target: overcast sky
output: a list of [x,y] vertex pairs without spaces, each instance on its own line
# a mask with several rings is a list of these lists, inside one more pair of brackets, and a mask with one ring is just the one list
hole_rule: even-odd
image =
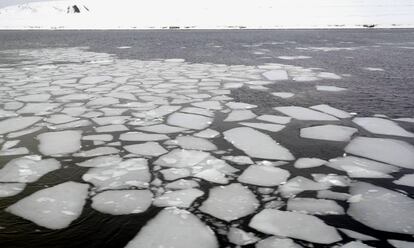
[[11,5],[26,3],[31,2],[42,1],[46,1],[44,0],[0,0],[0,8],[3,7]]

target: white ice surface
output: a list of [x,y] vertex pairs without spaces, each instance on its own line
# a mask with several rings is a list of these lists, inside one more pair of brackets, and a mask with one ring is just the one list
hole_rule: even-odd
[[357,117],[353,119],[353,122],[367,130],[372,133],[377,134],[390,135],[406,137],[414,137],[414,133],[409,132],[404,129],[394,122],[390,120],[381,118],[371,117]]
[[237,180],[242,183],[250,184],[260,186],[265,186],[267,187],[276,186],[282,183],[286,182],[290,174],[287,170],[281,169],[276,167],[268,166],[251,165],[246,169],[243,172],[238,178]]
[[324,125],[320,126],[314,126],[300,129],[300,137],[309,139],[313,139],[333,141],[341,141],[343,142],[351,140],[352,135],[358,131],[356,128],[349,127],[345,126],[333,125]]
[[320,112],[310,109],[302,107],[296,106],[288,106],[284,107],[275,107],[274,109],[293,118],[300,120],[310,120],[329,121],[333,121],[338,120],[336,117]]
[[205,194],[204,193],[204,192],[198,189],[195,189],[191,188],[189,189],[185,189],[174,191],[169,191],[160,196],[156,197],[153,204],[156,206],[161,207],[171,207],[186,208],[190,207],[193,202],[199,197]]
[[72,153],[78,151],[81,147],[81,137],[82,131],[78,130],[69,130],[71,131],[51,132],[43,133],[38,135],[37,137],[39,141],[39,150],[42,154],[47,155],[62,155]]
[[152,201],[153,194],[148,190],[109,190],[98,194],[93,197],[91,206],[98,211],[103,213],[115,215],[121,215],[139,213],[145,212],[151,205]]

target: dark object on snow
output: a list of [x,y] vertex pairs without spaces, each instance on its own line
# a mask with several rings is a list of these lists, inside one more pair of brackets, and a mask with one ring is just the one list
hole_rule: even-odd
[[368,24],[370,25],[366,24],[364,25],[363,26],[363,27],[368,28],[373,28],[377,25],[375,24]]

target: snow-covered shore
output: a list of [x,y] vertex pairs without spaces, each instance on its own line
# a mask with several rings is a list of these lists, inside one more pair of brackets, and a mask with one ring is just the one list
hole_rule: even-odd
[[186,0],[169,1],[161,0],[148,1],[144,3],[130,0],[111,1],[83,0],[66,0],[62,1],[38,2],[7,7],[0,10],[0,29],[162,29],[169,28],[192,29],[232,29],[237,28],[274,29],[305,28],[359,28],[371,26],[382,28],[414,28],[414,0],[339,0],[335,1],[321,0],[306,1],[300,0],[282,1],[272,0],[254,1],[250,0],[244,1],[229,0],[225,1],[213,0],[195,3],[194,1]]

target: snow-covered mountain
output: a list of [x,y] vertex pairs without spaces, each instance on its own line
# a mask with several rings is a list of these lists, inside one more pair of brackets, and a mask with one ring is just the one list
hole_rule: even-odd
[[205,1],[183,0],[145,0],[141,1],[133,0],[119,0],[115,1],[103,0],[66,0],[62,1],[37,2],[7,7],[0,10],[0,29],[29,29],[33,28],[52,29],[128,29],[139,28],[143,29],[152,28],[242,28],[333,28],[373,26],[378,27],[414,27],[414,0],[288,0],[242,0],[211,0]]

